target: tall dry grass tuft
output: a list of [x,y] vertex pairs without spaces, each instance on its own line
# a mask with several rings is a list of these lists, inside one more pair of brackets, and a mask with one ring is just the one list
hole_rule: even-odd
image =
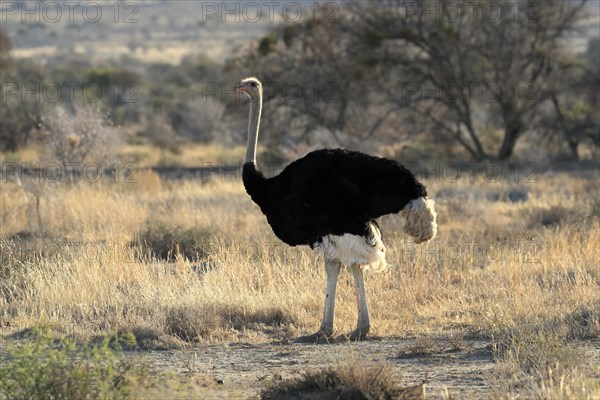
[[423,385],[403,386],[399,384],[400,377],[389,364],[360,362],[347,365],[340,365],[318,370],[310,370],[297,378],[273,383],[262,391],[261,396],[263,400],[275,399],[279,400],[335,398],[352,400],[373,399],[383,399],[416,400],[425,399],[425,389]]

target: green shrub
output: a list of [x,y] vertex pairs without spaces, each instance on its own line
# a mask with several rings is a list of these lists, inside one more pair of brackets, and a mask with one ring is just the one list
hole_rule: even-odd
[[102,399],[125,399],[131,396],[134,383],[149,379],[142,369],[120,357],[110,346],[110,340],[105,340],[99,345],[82,345],[71,339],[55,337],[49,329],[36,329],[27,334],[28,338],[22,343],[8,345],[8,357],[0,366],[0,399],[51,399],[55,400]]

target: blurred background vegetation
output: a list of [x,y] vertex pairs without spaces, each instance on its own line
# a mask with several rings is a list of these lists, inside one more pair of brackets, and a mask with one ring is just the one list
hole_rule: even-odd
[[[0,49],[2,100],[0,112],[0,148],[4,160],[22,161],[22,149],[37,148],[40,154],[64,160],[87,160],[96,153],[102,153],[98,161],[108,161],[106,152],[80,150],[118,142],[131,149],[119,156],[133,162],[144,157],[130,148],[141,145],[161,149],[161,164],[178,164],[182,149],[197,144],[214,144],[229,148],[245,144],[247,109],[232,89],[239,79],[253,74],[265,83],[265,108],[261,142],[268,157],[281,161],[294,158],[317,147],[340,146],[407,160],[524,160],[547,164],[557,160],[598,159],[600,144],[600,77],[599,2],[594,1],[558,1],[482,0],[476,10],[465,5],[473,3],[442,0],[407,2],[381,0],[372,2],[280,1],[274,7],[257,1],[263,15],[234,2],[139,1],[102,4],[103,18],[90,23],[76,7],[71,21],[66,8],[55,23],[40,11],[38,17],[20,14],[22,8],[34,9],[36,1],[10,2],[17,12],[3,4]],[[302,6],[302,19],[295,7]]]

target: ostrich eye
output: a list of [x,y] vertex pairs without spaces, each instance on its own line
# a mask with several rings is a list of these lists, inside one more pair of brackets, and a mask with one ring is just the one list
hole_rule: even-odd
[[256,83],[255,82],[251,82],[250,85],[254,87],[256,87]]

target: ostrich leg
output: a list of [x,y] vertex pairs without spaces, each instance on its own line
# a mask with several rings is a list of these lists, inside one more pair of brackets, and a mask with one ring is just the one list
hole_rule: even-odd
[[302,342],[316,342],[330,339],[333,335],[333,331],[335,308],[335,302],[337,282],[341,267],[341,263],[338,261],[326,261],[325,264],[327,279],[326,295],[323,318],[319,331],[314,334],[300,337],[297,341]]
[[325,265],[327,277],[327,285],[324,312],[323,318],[319,332],[327,336],[331,336],[333,333],[334,318],[335,310],[335,302],[337,282],[341,266],[340,262],[336,261],[326,261]]
[[351,266],[356,286],[358,313],[358,321],[356,330],[350,335],[350,340],[360,340],[365,339],[369,331],[370,325],[369,313],[366,295],[363,272],[361,266],[355,264]]

